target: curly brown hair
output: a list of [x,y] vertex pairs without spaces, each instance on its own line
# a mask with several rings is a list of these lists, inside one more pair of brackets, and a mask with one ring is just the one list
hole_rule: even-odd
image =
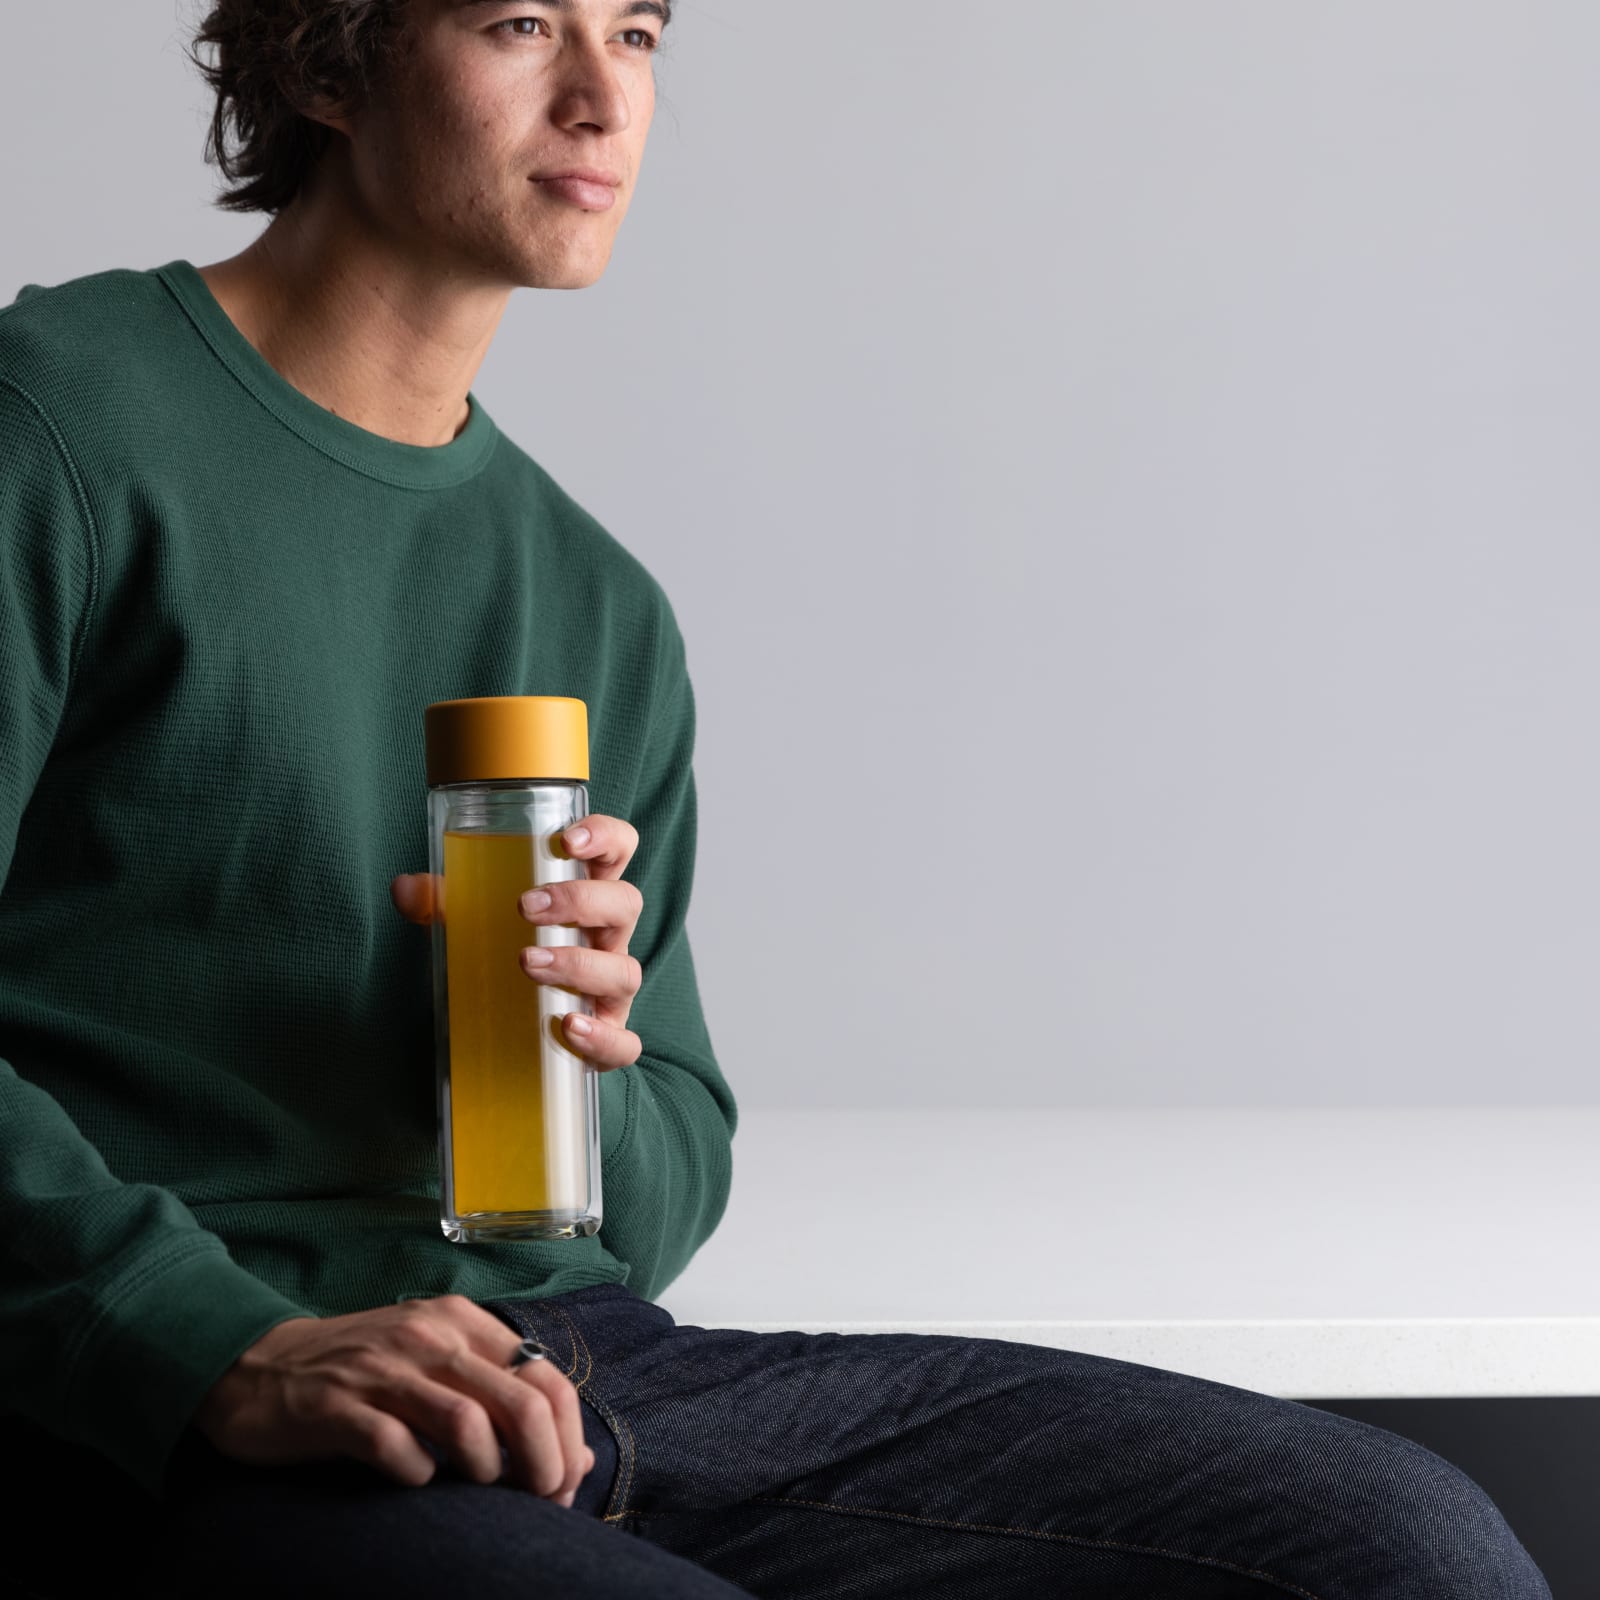
[[[334,134],[329,127],[304,115],[301,109],[324,97],[337,110],[355,109],[378,79],[392,50],[408,0],[215,0],[186,51],[217,95],[204,152],[206,161],[217,163],[228,185],[213,202],[226,210],[277,213],[294,198]],[[215,60],[204,60],[198,51],[208,45],[217,47]]]
[[[217,94],[204,152],[206,161],[218,165],[228,185],[213,200],[221,209],[277,213],[294,198],[333,137],[333,130],[301,110],[322,99],[333,113],[357,109],[391,64],[410,0],[213,0],[186,53]],[[200,47],[216,46],[216,60],[202,59]],[[661,0],[670,22],[672,0]]]

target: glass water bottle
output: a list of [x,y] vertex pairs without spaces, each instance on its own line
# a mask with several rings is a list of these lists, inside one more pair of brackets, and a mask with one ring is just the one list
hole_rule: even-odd
[[598,1072],[564,1043],[562,1018],[570,1012],[594,1013],[590,997],[529,975],[519,953],[528,946],[589,945],[581,926],[530,922],[520,911],[520,896],[530,888],[588,876],[585,863],[566,855],[559,835],[588,812],[588,727],[585,701],[561,696],[498,696],[435,702],[424,711],[431,871],[435,892],[432,944],[442,1231],[452,1242],[588,1236],[602,1221]]

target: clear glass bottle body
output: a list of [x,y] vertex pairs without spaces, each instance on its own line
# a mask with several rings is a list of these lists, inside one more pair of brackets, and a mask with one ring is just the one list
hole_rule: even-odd
[[564,1043],[560,1018],[568,1012],[594,1013],[591,997],[530,975],[519,954],[527,946],[589,945],[581,926],[531,922],[520,911],[520,896],[532,887],[587,876],[586,864],[563,853],[559,834],[588,812],[587,786],[574,780],[496,780],[437,785],[429,789],[430,870],[436,887],[432,950],[442,1231],[456,1243],[511,1238],[571,1238],[596,1233],[602,1222],[598,1072]]

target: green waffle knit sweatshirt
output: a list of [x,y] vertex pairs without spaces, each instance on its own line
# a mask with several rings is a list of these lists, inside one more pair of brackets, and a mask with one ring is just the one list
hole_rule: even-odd
[[[536,1297],[611,1281],[652,1299],[681,1272],[724,1214],[737,1110],[706,1033],[685,925],[696,849],[695,706],[681,634],[662,586],[495,425],[473,395],[465,430],[439,448],[396,443],[337,417],[284,380],[237,329],[190,262],[25,285],[0,315],[0,1408],[100,1452],[159,1497],[171,1453],[200,1400],[234,1359],[277,1322],[445,1294]],[[629,947],[644,971],[628,1022],[643,1043],[637,1063],[600,1074],[604,1224],[586,1240],[452,1244],[440,1233],[430,931],[402,918],[389,897],[393,875],[429,869],[422,711],[433,700],[532,693],[584,699],[591,732],[590,810],[629,820],[640,842],[626,873],[644,907]]]

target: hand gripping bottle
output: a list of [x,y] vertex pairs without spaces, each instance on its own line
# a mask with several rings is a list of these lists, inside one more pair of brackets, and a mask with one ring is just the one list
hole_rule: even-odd
[[424,716],[434,914],[432,952],[442,1231],[452,1241],[581,1237],[596,1233],[602,1222],[598,1072],[564,1043],[561,1018],[572,1011],[594,1014],[590,996],[530,976],[519,955],[526,946],[589,945],[581,926],[532,923],[520,912],[520,895],[534,887],[588,876],[585,864],[564,854],[561,831],[588,813],[588,727],[585,701],[561,696],[497,696],[444,701],[426,706]]

